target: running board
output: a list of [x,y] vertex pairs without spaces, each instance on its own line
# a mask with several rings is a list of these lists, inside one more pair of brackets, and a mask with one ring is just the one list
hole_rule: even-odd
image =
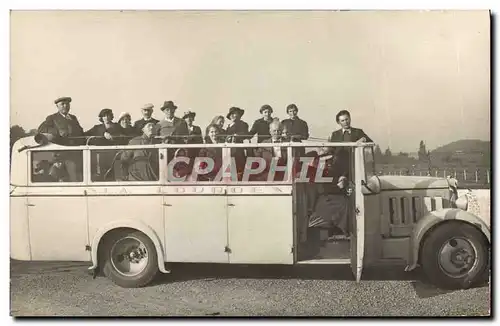
[[349,258],[343,258],[345,259],[340,258],[338,259],[315,259],[299,261],[295,264],[339,264],[337,265],[346,264],[351,264],[351,259]]

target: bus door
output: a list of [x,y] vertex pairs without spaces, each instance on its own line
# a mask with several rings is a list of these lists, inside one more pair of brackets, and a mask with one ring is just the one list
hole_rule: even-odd
[[363,160],[363,153],[364,147],[355,147],[353,151],[354,157],[353,161],[354,179],[355,180],[354,191],[352,195],[354,202],[354,210],[351,215],[352,226],[351,233],[351,239],[350,243],[351,247],[351,267],[354,275],[357,282],[359,282],[361,278],[363,267],[364,250],[365,242],[365,223],[364,200],[362,189],[362,182],[365,175],[364,170],[365,168]]
[[[229,180],[227,190],[227,211],[229,262],[233,264],[294,264],[294,228],[292,186],[292,155],[291,147],[274,148],[271,146],[258,149],[254,148],[246,148],[246,171],[239,175],[237,180]],[[262,158],[265,162],[265,169],[261,172],[250,175],[249,167],[258,171],[258,164],[255,160],[263,161],[257,158]],[[234,156],[241,155],[241,152],[232,150],[234,160],[240,159]],[[271,163],[281,166],[275,170]],[[289,173],[285,173],[284,168],[286,166]],[[270,172],[273,168],[276,173]]]
[[82,150],[38,150],[31,151],[29,156],[30,164],[28,195],[27,201],[31,255],[31,260],[90,261],[90,252],[85,248],[88,243],[88,228],[87,209],[83,176],[83,155]]
[[[165,153],[168,159],[164,163],[165,182],[162,186],[166,251],[166,258],[167,262],[204,263],[229,263],[227,220],[227,210],[226,185],[222,180],[218,180],[218,173],[221,167],[223,148],[208,147],[203,145],[195,148],[190,146],[184,147],[168,148]],[[213,163],[212,167],[208,166],[208,161]],[[211,160],[204,160],[209,157]]]

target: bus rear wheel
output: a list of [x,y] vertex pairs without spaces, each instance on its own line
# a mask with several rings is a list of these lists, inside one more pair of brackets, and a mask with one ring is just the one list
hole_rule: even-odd
[[156,249],[150,238],[140,231],[131,230],[129,231],[119,231],[112,234],[105,239],[103,251],[103,269],[104,275],[110,279],[116,284],[122,287],[131,288],[143,287],[150,283],[158,273],[158,266]]
[[465,289],[484,281],[488,275],[489,257],[488,242],[480,231],[473,226],[465,223],[453,223],[455,222],[437,226],[426,238],[423,244],[421,255],[421,259],[422,267],[429,280],[437,286],[442,288],[455,289],[459,288]]

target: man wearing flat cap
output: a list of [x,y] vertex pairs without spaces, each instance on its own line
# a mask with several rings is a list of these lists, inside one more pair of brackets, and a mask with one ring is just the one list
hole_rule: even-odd
[[262,116],[262,118],[255,120],[249,133],[249,137],[253,137],[257,133],[257,142],[260,143],[265,139],[272,137],[269,130],[269,126],[273,120],[272,116],[273,110],[271,106],[266,104],[260,108],[260,113]]
[[175,116],[175,112],[178,107],[171,101],[165,101],[162,107],[160,108],[165,115],[165,118],[158,122],[155,127],[155,135],[160,136],[163,140],[163,142],[173,144],[180,144],[185,143],[188,133],[188,128],[186,122],[182,119]]
[[[38,132],[52,135],[54,138],[53,142],[63,145],[74,146],[84,144],[85,140],[83,137],[84,135],[84,131],[75,115],[69,113],[70,109],[71,97],[61,97],[53,101],[57,108],[58,112],[47,116],[46,120],[39,125]],[[77,137],[79,138],[72,138]]]
[[135,121],[134,125],[132,126],[139,132],[143,132],[140,130],[142,130],[145,124],[149,122],[153,122],[155,124],[159,122],[157,119],[152,118],[152,116],[154,105],[150,103],[147,104],[146,104],[141,108],[141,112],[143,116],[143,118],[139,120]]

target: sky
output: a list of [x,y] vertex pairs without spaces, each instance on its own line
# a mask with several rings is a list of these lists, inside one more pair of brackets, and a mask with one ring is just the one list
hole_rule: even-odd
[[173,100],[179,108],[177,116],[190,109],[198,114],[195,123],[204,128],[215,115],[226,115],[231,105],[245,109],[243,119],[250,124],[259,117],[259,107],[266,103],[274,107],[274,115],[282,119],[286,118],[286,106],[293,102],[299,107],[299,116],[308,122],[311,136],[326,139],[336,129],[335,114],[344,108],[351,112],[353,126],[361,128],[384,150],[417,152],[420,139],[431,149],[461,139],[490,140],[490,17],[487,11],[220,11],[122,11],[11,11],[11,28],[10,125],[19,125],[28,130],[37,127],[47,116],[57,111],[53,100],[64,95],[73,97],[71,112],[76,115],[85,130],[98,123],[97,115],[102,108],[111,108],[117,117],[123,111],[131,112],[133,120],[140,119],[140,107],[149,102],[155,105],[154,117],[163,117],[159,109],[164,101]]

